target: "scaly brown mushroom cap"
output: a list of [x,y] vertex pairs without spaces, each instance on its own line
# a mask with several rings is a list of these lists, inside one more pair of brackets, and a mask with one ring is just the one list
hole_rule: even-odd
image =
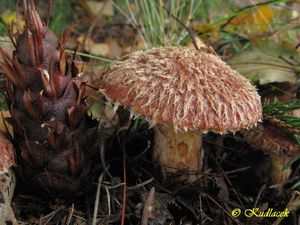
[[162,47],[146,50],[138,51],[128,55],[111,65],[107,71],[103,73],[100,79],[100,89],[106,96],[117,104],[130,108],[134,115],[141,115],[152,121],[162,124],[169,124],[176,129],[189,130],[199,130],[202,132],[211,131],[219,133],[223,133],[229,131],[234,131],[254,125],[261,119],[262,113],[260,98],[255,89],[248,80],[232,69],[224,62],[215,55],[194,50],[183,47]]
[[279,129],[277,127],[266,121],[264,124],[260,124],[255,128],[247,131],[243,131],[244,139],[252,146],[262,150],[267,154],[273,154],[278,156],[282,156],[293,157],[300,153],[300,148],[296,142],[291,139],[290,135]]
[[272,166],[271,177],[273,183],[280,183],[288,179],[292,171],[290,166],[283,170],[284,167],[289,160],[293,157],[300,153],[300,149],[298,145],[291,139],[290,135],[286,133],[281,129],[275,126],[271,123],[265,120],[264,124],[259,124],[256,128],[244,131],[243,130],[244,140],[252,146],[260,149],[271,157],[272,161]]

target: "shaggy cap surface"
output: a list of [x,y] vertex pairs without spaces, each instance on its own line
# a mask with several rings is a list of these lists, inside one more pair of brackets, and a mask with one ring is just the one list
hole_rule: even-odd
[[163,124],[167,124],[172,125],[175,129],[190,130],[199,130],[203,132],[211,131],[219,133],[224,133],[230,131],[234,131],[254,125],[262,118],[262,110],[260,98],[255,88],[248,80],[232,69],[218,57],[212,54],[201,52],[183,47],[161,47],[147,50],[141,50],[125,56],[113,64],[101,75],[100,82],[100,88],[103,94],[109,99],[118,105],[124,106],[128,108],[136,115],[145,116],[148,120]]

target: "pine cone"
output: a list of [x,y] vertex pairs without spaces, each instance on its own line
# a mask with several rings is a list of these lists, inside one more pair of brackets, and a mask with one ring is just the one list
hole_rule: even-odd
[[91,150],[97,138],[97,122],[87,115],[88,107],[85,94],[86,83],[80,77],[73,58],[70,62],[66,60],[65,51],[65,44],[70,33],[70,29],[58,38],[49,30],[48,25],[42,22],[35,8],[34,1],[24,1],[25,27],[15,34],[15,41],[11,38],[16,48],[11,58],[1,49],[1,53],[3,60],[1,67],[7,76],[6,99],[11,115],[9,121],[13,127],[14,137],[14,143],[17,149],[18,162],[22,179],[29,184],[52,195],[76,192],[84,183],[91,167]]

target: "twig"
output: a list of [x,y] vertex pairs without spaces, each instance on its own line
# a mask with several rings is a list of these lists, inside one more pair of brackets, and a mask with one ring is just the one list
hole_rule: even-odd
[[144,206],[142,214],[141,225],[146,225],[148,224],[149,214],[152,210],[152,206],[155,192],[155,187],[152,187],[148,195],[145,203]]
[[[86,223],[87,225],[91,225],[92,224],[92,220],[91,211],[90,207],[85,207]],[[89,199],[87,195],[87,191],[85,191],[84,194],[84,204],[87,206],[91,205],[89,203]]]
[[239,224],[237,220],[223,207],[210,196],[206,193],[205,196],[206,196],[217,206],[221,209],[223,209],[223,210],[232,220],[238,224]]
[[[293,191],[290,199],[286,206],[287,210],[288,208],[290,212],[297,209],[298,203],[300,203],[300,192],[296,191],[294,191],[294,193]],[[280,225],[282,220],[285,218],[283,217],[278,217],[276,221],[272,224],[275,225]]]
[[266,188],[266,184],[264,184],[260,189],[258,193],[254,203],[253,208],[256,208],[259,200],[263,192]]
[[220,170],[221,168],[221,172],[223,176],[229,185],[230,185],[233,192],[236,196],[238,200],[243,207],[245,207],[238,193],[235,188],[235,187],[231,182],[227,175],[221,167]]
[[95,202],[94,211],[92,225],[96,225],[97,219],[98,210],[99,204],[100,195],[101,187],[101,183],[103,179],[103,173],[99,176],[98,181],[98,183],[96,195]]
[[[48,224],[51,220],[56,214],[58,212],[62,209],[60,208],[59,208],[55,210],[49,214],[40,218],[40,222],[39,223],[40,225],[44,225]],[[46,219],[48,216],[48,220],[47,218],[46,222],[42,223],[43,219]]]
[[195,209],[191,206],[186,203],[182,198],[178,197],[174,198],[180,203],[193,214],[194,218],[198,220],[199,218],[199,217],[195,211]]
[[123,148],[123,177],[124,181],[123,192],[123,197],[122,210],[122,214],[121,225],[124,225],[125,221],[125,217],[126,201],[126,182],[127,184],[126,179],[127,181],[126,174],[126,162],[125,155],[125,151]]
[[241,205],[244,207],[244,205],[238,194],[238,193],[235,188],[233,184],[232,186],[232,184],[226,173],[224,171],[220,166],[218,162],[214,156],[213,157],[210,153],[207,155],[210,155],[210,157],[214,162],[215,164],[219,169],[223,177],[227,183],[231,186],[232,190],[236,196]]
[[138,184],[131,187],[126,188],[129,190],[133,190],[144,186],[150,183],[155,179],[153,178],[151,178],[143,182]]
[[[112,176],[108,170],[108,167],[106,166],[105,157],[105,143],[103,140],[102,143],[100,145],[100,160],[104,171],[110,178],[113,182],[117,183],[117,182],[113,176]],[[100,122],[101,124],[101,121]]]
[[202,201],[202,197],[200,192],[199,197],[199,220],[201,223],[202,225],[203,223],[203,217],[202,219],[203,215],[202,217],[203,212]]
[[69,225],[73,216],[74,212],[74,203],[72,203],[71,209],[68,210],[69,214],[68,212],[68,216],[67,220],[66,225]]
[[[132,190],[143,187],[148,184],[154,181],[154,178],[153,177],[143,182],[137,184],[133,186],[129,186],[129,188],[127,185],[127,190]],[[112,189],[114,189],[122,186],[124,185],[123,181],[122,183],[119,183],[115,185],[107,185],[106,182],[103,182],[102,184],[106,189],[106,186],[109,190]]]
[[107,196],[108,208],[108,213],[107,217],[106,224],[109,224],[109,221],[111,213],[111,200],[110,196],[109,189],[106,185],[105,187],[106,192]]
[[151,146],[151,142],[149,141],[147,141],[147,145],[145,149],[139,154],[131,159],[130,160],[131,163],[137,160],[144,154],[150,150]]
[[233,170],[228,171],[224,171],[224,174],[229,175],[229,174],[243,172],[252,168],[249,166],[247,167],[245,167]]

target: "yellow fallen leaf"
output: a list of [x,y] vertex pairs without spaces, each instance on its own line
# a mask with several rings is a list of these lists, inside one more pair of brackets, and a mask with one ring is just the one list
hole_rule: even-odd
[[[5,24],[9,24],[15,21],[16,23],[16,12],[7,11],[1,14],[3,15],[0,16],[2,20],[3,20]],[[25,22],[22,16],[19,16],[18,26],[23,27],[25,24]],[[13,32],[16,32],[17,31],[16,27],[12,28],[14,29]]]
[[246,28],[244,27],[249,27],[252,29],[259,31],[267,31],[268,29],[269,24],[272,22],[274,17],[276,13],[276,11],[271,9],[269,6],[261,6],[263,7],[258,7],[256,10],[244,12],[232,19],[229,24],[226,28],[227,31],[231,31],[235,29],[237,27]]
[[193,27],[193,28],[195,31],[208,32],[212,31],[214,28],[213,28],[211,23],[207,22],[204,23],[199,24],[195,24]]
[[16,17],[16,12],[13,12],[8,11],[4,12],[1,16],[1,19],[7,24],[8,24],[14,21]]

